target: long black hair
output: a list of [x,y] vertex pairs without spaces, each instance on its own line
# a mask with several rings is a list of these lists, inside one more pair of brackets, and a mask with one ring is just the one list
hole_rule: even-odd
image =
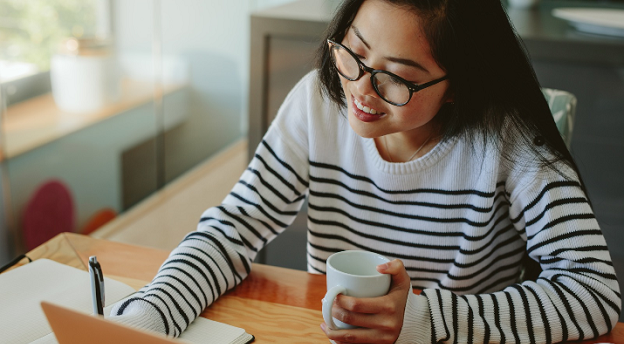
[[[430,45],[432,55],[440,67],[448,73],[454,104],[445,104],[435,118],[441,124],[443,141],[461,135],[474,144],[479,139],[497,144],[506,162],[513,163],[520,152],[537,158],[541,165],[556,170],[566,178],[571,178],[556,167],[556,162],[562,162],[572,168],[580,181],[579,171],[557,128],[523,44],[513,28],[499,0],[383,0],[416,13],[422,21],[422,27]],[[338,75],[329,58],[329,49],[324,39],[318,48],[316,61],[321,92],[339,106],[345,107],[344,95]],[[363,0],[345,0],[337,12],[327,29],[325,38],[341,42],[348,31]]]

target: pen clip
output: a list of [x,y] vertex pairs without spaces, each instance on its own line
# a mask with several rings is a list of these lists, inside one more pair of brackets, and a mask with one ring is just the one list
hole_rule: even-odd
[[103,308],[105,304],[104,278],[100,264],[97,260],[96,256],[91,256],[89,259],[89,270],[91,277],[91,281],[92,293],[93,301],[94,313],[101,315],[103,315]]

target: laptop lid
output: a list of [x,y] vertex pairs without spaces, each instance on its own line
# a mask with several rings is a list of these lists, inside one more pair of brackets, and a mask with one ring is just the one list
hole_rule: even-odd
[[59,343],[60,344],[82,344],[86,343],[95,344],[180,344],[181,342],[120,324],[112,321],[106,320],[102,317],[79,312],[73,310],[68,308],[56,305],[43,301],[41,306],[54,333]]

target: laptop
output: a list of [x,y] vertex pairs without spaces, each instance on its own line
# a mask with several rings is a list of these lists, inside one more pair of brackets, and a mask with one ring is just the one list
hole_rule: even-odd
[[82,344],[86,343],[95,344],[179,344],[183,342],[123,325],[112,321],[106,320],[100,316],[95,316],[70,309],[43,301],[41,306],[56,337],[59,344]]

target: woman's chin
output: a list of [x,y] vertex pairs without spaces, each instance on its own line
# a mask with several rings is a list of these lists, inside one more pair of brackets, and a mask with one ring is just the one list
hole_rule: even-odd
[[379,126],[374,125],[370,123],[363,122],[356,118],[353,114],[349,113],[348,119],[351,129],[359,136],[365,138],[375,138],[384,135],[379,133]]

